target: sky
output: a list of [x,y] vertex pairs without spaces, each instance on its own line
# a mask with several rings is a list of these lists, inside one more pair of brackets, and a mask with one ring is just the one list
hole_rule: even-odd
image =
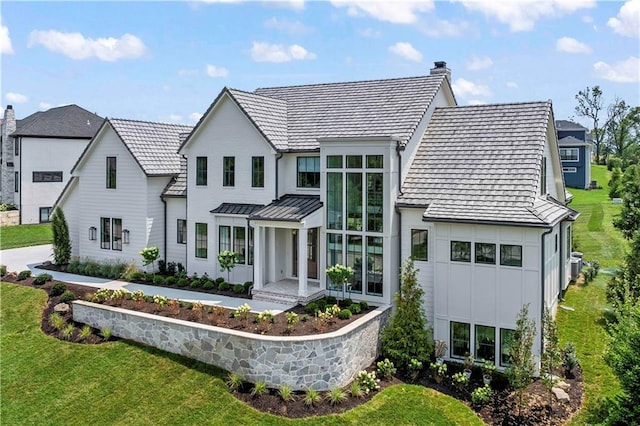
[[12,104],[18,119],[59,105],[76,104],[103,117],[195,124],[224,86],[247,91],[265,87],[405,77],[427,75],[434,61],[445,61],[451,70],[454,92],[459,105],[552,100],[556,119],[574,119],[589,127],[589,120],[575,116],[576,94],[587,87],[601,86],[605,107],[619,97],[632,106],[640,105],[640,1],[550,0],[466,0],[405,2],[355,1],[240,1],[36,2],[3,0],[0,5],[1,108]]

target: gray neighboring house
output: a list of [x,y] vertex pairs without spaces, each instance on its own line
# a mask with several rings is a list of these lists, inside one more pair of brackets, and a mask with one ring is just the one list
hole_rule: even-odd
[[568,187],[583,189],[589,188],[591,184],[591,157],[593,140],[587,128],[577,123],[565,120],[556,120],[556,128],[565,184]]
[[[20,211],[20,224],[28,224],[48,222],[53,204],[69,180],[71,168],[102,124],[103,118],[76,105],[67,105],[36,113],[16,122],[13,107],[6,106],[2,137],[2,202],[15,204]],[[11,121],[15,121],[15,129],[11,127]]]

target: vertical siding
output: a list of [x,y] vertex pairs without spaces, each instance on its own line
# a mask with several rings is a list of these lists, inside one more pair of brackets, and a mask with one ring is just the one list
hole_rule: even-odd
[[72,249],[71,256],[76,257],[80,256],[80,238],[82,237],[88,240],[88,231],[82,235],[80,232],[80,213],[79,190],[77,179],[76,182],[70,186],[64,201],[59,206],[63,211],[67,222]]
[[181,244],[177,243],[177,220],[182,219],[186,220],[186,198],[166,198],[167,208],[167,249],[166,258],[167,262],[179,262],[185,265],[186,263],[186,252],[188,241],[187,239],[187,244]]
[[146,213],[147,227],[147,247],[157,246],[160,250],[159,259],[166,259],[166,253],[164,253],[165,214],[164,205],[160,196],[171,178],[169,177],[149,177],[147,180],[147,209]]

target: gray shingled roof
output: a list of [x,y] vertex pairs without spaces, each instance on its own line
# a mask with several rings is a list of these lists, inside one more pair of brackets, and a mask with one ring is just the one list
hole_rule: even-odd
[[252,220],[261,220],[284,221],[298,222],[308,215],[321,208],[323,204],[320,200],[320,197],[315,195],[284,195],[284,196],[268,205],[256,211],[248,217]]
[[264,207],[264,205],[255,204],[235,203],[222,203],[216,208],[210,211],[210,213],[221,214],[247,215],[250,215],[256,211]]
[[550,200],[537,198],[541,159],[543,154],[548,121],[552,115],[550,102],[526,103],[436,108],[402,187],[403,193],[399,198],[398,205],[425,207],[424,220],[433,221],[493,222],[544,226],[570,213],[567,208]]
[[186,197],[187,193],[187,160],[184,158],[180,158],[180,173],[176,176],[172,178],[163,191],[162,197]]
[[42,112],[37,112],[21,120],[17,120],[17,129],[11,136],[36,137],[59,138],[82,138],[89,139],[93,137],[101,126],[103,122],[103,118],[84,109],[76,105],[68,105],[54,108]]
[[191,126],[120,119],[107,119],[132,155],[147,175],[178,175],[181,170],[181,156],[177,153],[180,143],[180,134],[189,132],[192,128]]
[[556,119],[555,124],[557,130],[575,130],[588,131],[588,129],[580,124],[571,121],[565,120],[557,120]]
[[586,146],[590,145],[590,143],[586,141],[581,140],[572,136],[568,136],[558,140],[558,143],[560,147],[567,146]]

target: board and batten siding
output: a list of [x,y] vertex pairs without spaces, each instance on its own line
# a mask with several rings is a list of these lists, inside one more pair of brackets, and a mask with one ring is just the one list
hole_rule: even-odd
[[[189,273],[219,273],[217,258],[218,246],[217,227],[214,215],[209,212],[224,202],[231,203],[269,204],[275,197],[275,163],[276,153],[235,103],[226,94],[219,101],[202,123],[182,153],[187,156],[188,166],[187,190],[189,194],[187,200],[187,268]],[[195,223],[208,223],[208,258],[203,259],[195,257]],[[264,188],[251,188],[252,156],[264,156]],[[226,155],[235,157],[235,185],[231,187],[223,187],[223,159]],[[207,157],[208,177],[206,186],[196,186],[196,159],[199,155]]]
[[182,244],[177,242],[177,220],[180,219],[186,220],[186,198],[169,197],[165,199],[167,210],[167,230],[166,234],[167,238],[166,245],[167,249],[166,258],[166,262],[179,262],[186,266],[186,252],[188,241],[187,239],[187,244]]

